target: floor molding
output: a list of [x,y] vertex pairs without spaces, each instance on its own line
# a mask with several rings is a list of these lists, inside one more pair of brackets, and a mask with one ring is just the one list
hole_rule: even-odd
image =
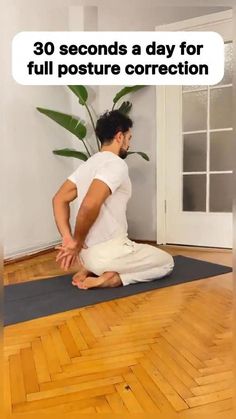
[[4,259],[4,265],[8,265],[17,262],[25,261],[26,260],[31,259],[34,257],[40,256],[51,252],[53,251],[55,246],[58,243],[54,244],[49,247],[45,248],[41,250],[36,250],[30,253],[24,254],[26,255],[12,257]]

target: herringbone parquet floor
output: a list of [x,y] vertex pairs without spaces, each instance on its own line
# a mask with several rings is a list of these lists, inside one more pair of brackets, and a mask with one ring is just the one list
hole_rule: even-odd
[[[41,418],[46,413],[56,417],[61,414],[95,413],[154,413],[156,417],[207,418],[211,419],[221,411],[226,419],[232,414],[233,378],[232,333],[232,274],[225,275],[161,289],[74,310],[6,327],[5,332],[5,403],[6,417],[18,417],[19,412],[26,416],[29,412]],[[7,265],[5,269],[5,280],[6,284],[63,274],[55,264],[55,253],[51,252],[28,260]],[[170,248],[166,249],[172,254],[179,254],[229,265],[231,264],[231,251],[209,251]]]

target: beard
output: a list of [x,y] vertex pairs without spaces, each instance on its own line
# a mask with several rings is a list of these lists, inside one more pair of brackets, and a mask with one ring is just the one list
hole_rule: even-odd
[[128,154],[128,150],[127,150],[123,148],[121,148],[119,152],[119,157],[123,159],[125,159],[126,158]]

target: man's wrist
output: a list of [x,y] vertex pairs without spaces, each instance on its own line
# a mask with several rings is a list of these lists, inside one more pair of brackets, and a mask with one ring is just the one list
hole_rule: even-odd
[[82,249],[84,245],[84,240],[82,240],[79,238],[73,237],[74,242],[75,240],[76,246],[77,248],[80,253],[81,248]]
[[73,237],[72,233],[71,232],[71,231],[66,230],[68,231],[63,231],[61,234],[62,238],[65,239],[72,239]]
[[83,247],[83,241],[80,240],[80,239],[73,237],[73,239],[75,243],[77,248],[80,249]]

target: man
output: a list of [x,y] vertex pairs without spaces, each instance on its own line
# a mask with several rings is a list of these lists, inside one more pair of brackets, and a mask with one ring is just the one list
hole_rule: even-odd
[[[151,245],[135,243],[127,238],[126,206],[131,194],[131,184],[128,172],[128,167],[124,160],[130,145],[132,122],[130,118],[116,110],[106,113],[97,120],[96,133],[101,143],[101,150],[82,163],[79,167],[65,182],[53,198],[54,217],[59,231],[62,237],[62,245],[55,248],[59,250],[56,260],[61,263],[61,268],[67,270],[75,261],[82,262],[79,272],[74,275],[72,284],[86,290],[95,287],[116,287],[133,283],[161,278],[167,275],[173,270],[174,262],[172,256],[166,252]],[[77,197],[78,210],[74,233],[72,234],[69,220],[70,216],[69,205]]]

